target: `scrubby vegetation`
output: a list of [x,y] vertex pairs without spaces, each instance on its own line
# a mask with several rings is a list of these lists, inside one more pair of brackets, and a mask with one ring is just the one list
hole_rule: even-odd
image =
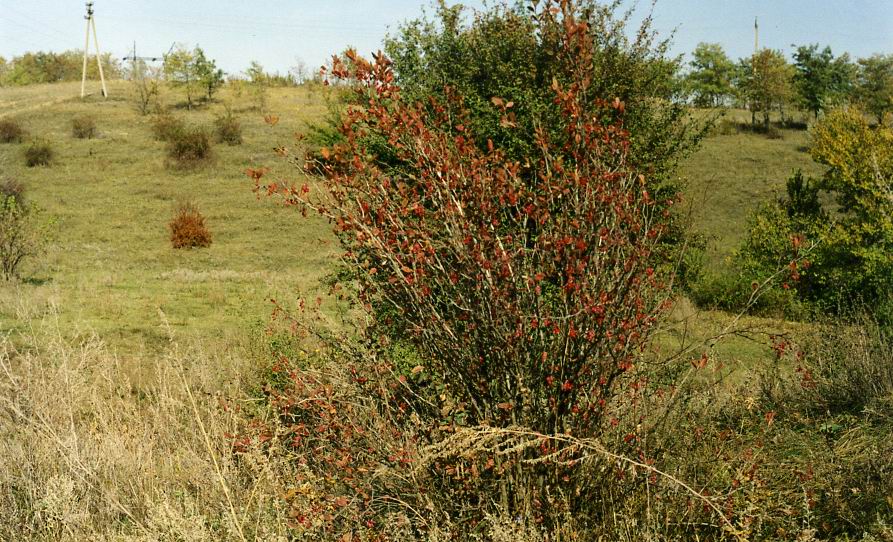
[[22,264],[43,255],[51,236],[51,224],[44,216],[41,210],[32,204],[28,204],[25,200],[23,185],[13,180],[5,180],[0,185],[0,273],[5,281],[9,281],[20,276]]
[[[699,45],[693,63],[684,67],[644,18],[589,0],[558,0],[488,7],[473,13],[438,3],[430,16],[399,26],[372,61],[351,50],[333,57],[319,87],[294,86],[297,79],[268,73],[256,62],[228,85],[201,49],[174,48],[165,77],[108,82],[112,97],[134,90],[138,100],[102,100],[102,138],[87,144],[67,136],[73,119],[96,114],[98,95],[75,101],[78,83],[0,88],[0,116],[26,123],[37,140],[52,136],[58,167],[27,168],[18,145],[0,145],[1,182],[0,261],[11,239],[36,246],[0,282],[0,540],[518,540],[880,541],[893,539],[893,338],[891,332],[890,148],[888,65],[883,55],[855,62],[818,45],[799,46],[792,58],[768,50],[734,63],[719,46]],[[279,195],[304,218],[245,192],[247,175],[260,195]],[[213,250],[171,250],[210,245],[212,234],[200,209],[213,211]],[[59,216],[59,240],[46,216]]]
[[217,141],[221,143],[225,143],[229,145],[238,145],[242,144],[242,125],[239,119],[235,116],[230,108],[227,108],[222,115],[218,115],[215,119],[215,128]]
[[155,139],[159,141],[170,142],[185,130],[185,125],[180,118],[166,112],[159,112],[151,119],[151,126]]
[[24,138],[26,134],[25,130],[17,120],[13,119],[0,119],[0,143],[20,143]]
[[72,119],[72,136],[79,139],[91,139],[97,137],[98,134],[96,126],[95,119],[91,116],[80,116]]
[[167,145],[168,165],[178,168],[193,168],[208,162],[211,158],[212,152],[210,135],[203,127],[188,127],[173,132],[168,136]]
[[211,243],[211,234],[205,223],[205,218],[193,204],[189,203],[185,203],[178,206],[174,215],[169,224],[171,245],[176,249],[185,248],[208,247]]
[[47,139],[35,139],[27,144],[23,151],[24,160],[28,167],[45,166],[50,165],[54,157],[55,153],[51,144]]

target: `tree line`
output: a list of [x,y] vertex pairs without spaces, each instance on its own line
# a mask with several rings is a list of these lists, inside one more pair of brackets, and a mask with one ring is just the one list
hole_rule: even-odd
[[837,106],[853,103],[882,122],[885,114],[893,110],[893,54],[878,54],[853,61],[847,53],[835,57],[830,47],[821,47],[817,44],[803,45],[796,48],[791,61],[779,50],[763,49],[748,58],[739,59],[737,63],[730,59],[721,46],[715,43],[700,43],[694,51],[686,73],[679,80],[681,93],[694,105],[701,107],[739,106],[752,110],[754,123],[757,113],[761,113],[764,125],[768,126],[770,111],[780,111],[783,116],[785,107],[795,106],[810,113],[816,118],[823,112]]
[[[80,80],[82,76],[83,62],[83,50],[74,49],[58,53],[54,52],[27,52],[8,60],[0,55],[0,86],[18,86]],[[121,63],[109,53],[105,53],[100,56],[104,74],[107,78],[114,79],[122,77],[124,73]],[[96,64],[95,57],[91,57],[87,65],[87,76],[91,78],[99,78],[98,68]]]

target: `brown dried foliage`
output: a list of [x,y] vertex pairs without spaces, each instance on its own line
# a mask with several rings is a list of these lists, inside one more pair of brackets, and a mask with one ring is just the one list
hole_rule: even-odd
[[211,234],[205,224],[205,218],[193,204],[189,203],[184,203],[177,208],[175,215],[169,223],[171,245],[176,249],[187,248],[206,247],[210,245],[212,241]]

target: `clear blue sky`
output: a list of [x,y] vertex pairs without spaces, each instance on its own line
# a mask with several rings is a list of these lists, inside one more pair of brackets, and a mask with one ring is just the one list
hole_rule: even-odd
[[[316,69],[328,55],[351,45],[366,53],[378,49],[383,36],[400,22],[419,15],[429,0],[191,0],[95,0],[100,46],[120,58],[128,54],[135,39],[139,55],[154,56],[166,52],[173,42],[200,46],[228,73],[242,72],[251,60],[257,59],[269,70],[286,72],[298,57]],[[674,52],[689,53],[699,41],[720,42],[734,59],[749,55],[753,47],[753,17],[759,17],[761,46],[791,51],[791,44],[817,43],[830,45],[836,54],[846,51],[859,58],[876,52],[893,53],[893,0],[657,0],[654,26],[664,34],[676,29]],[[61,50],[83,47],[84,3],[80,0],[0,0],[0,55],[8,57],[30,50]],[[465,5],[480,6],[483,0],[465,0]],[[641,7],[647,9],[650,0],[640,0]]]

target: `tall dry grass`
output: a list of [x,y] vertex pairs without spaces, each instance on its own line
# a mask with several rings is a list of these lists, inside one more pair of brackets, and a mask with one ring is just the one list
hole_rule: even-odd
[[269,442],[263,453],[247,448],[235,458],[228,435],[242,432],[249,414],[263,417],[242,392],[246,383],[240,376],[251,372],[240,359],[209,355],[198,347],[181,348],[173,340],[166,354],[148,362],[118,357],[95,335],[73,340],[62,335],[52,320],[34,324],[27,338],[0,338],[0,540],[35,541],[95,540],[154,541],[287,540],[288,514],[278,497],[290,489],[290,459]]

